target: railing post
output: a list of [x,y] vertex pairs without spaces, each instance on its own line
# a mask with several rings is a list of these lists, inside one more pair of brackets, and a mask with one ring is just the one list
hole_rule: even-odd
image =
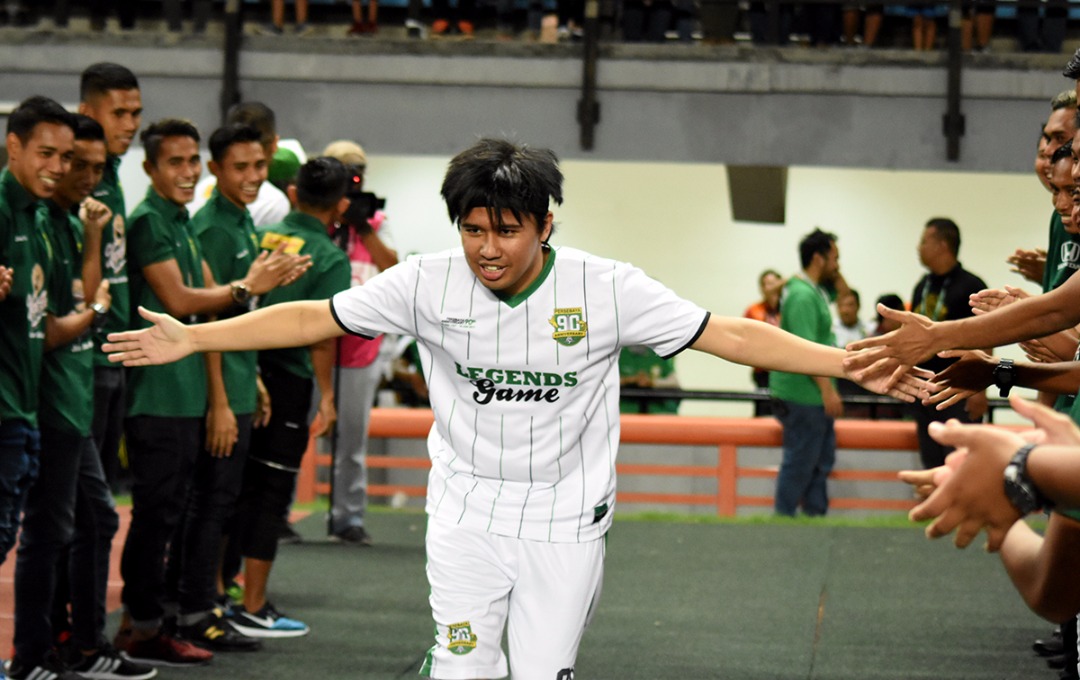
[[718,491],[717,502],[717,511],[719,516],[732,517],[736,515],[737,505],[736,501],[738,488],[738,477],[737,448],[735,444],[719,444],[717,474],[717,487]]

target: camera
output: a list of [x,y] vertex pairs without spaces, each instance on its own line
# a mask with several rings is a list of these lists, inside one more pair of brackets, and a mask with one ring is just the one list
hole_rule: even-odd
[[363,237],[373,231],[368,221],[375,216],[376,212],[383,209],[387,201],[372,192],[363,192],[363,169],[355,166],[349,166],[351,175],[345,196],[350,200],[350,205],[342,215],[342,219],[334,238],[343,249],[347,249],[348,242],[353,233]]

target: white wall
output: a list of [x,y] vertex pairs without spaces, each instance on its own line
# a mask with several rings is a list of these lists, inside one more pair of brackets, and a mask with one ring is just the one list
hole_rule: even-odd
[[[685,296],[718,314],[738,315],[757,298],[756,277],[764,268],[774,268],[787,275],[798,270],[797,243],[817,225],[838,235],[842,272],[863,297],[863,317],[872,317],[872,303],[881,293],[896,292],[907,301],[922,271],[914,251],[924,223],[930,216],[951,216],[962,229],[961,262],[993,286],[1007,284],[1032,286],[1009,272],[1003,259],[1017,247],[1046,247],[1050,198],[1031,174],[952,173],[792,167],[788,175],[787,222],[784,226],[732,222],[724,166],[712,164],[641,163],[564,161],[565,205],[554,210],[558,229],[552,241],[634,263]],[[397,248],[401,253],[433,251],[457,244],[457,233],[449,223],[438,192],[448,158],[423,156],[370,156],[367,188],[386,198]],[[694,389],[749,389],[749,369],[689,351],[676,360],[683,387]],[[121,170],[130,209],[140,200],[147,184],[141,169],[142,150],[131,149]],[[749,405],[684,403],[683,414],[749,415]],[[1000,353],[1020,359],[1017,348],[1007,348]]]

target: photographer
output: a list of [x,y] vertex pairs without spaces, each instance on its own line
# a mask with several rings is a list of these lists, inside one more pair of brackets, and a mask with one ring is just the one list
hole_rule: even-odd
[[[339,415],[333,466],[330,533],[344,543],[361,546],[371,546],[371,540],[364,526],[367,483],[366,457],[369,415],[383,374],[383,367],[378,359],[382,336],[371,340],[347,335],[339,340],[335,377]],[[366,159],[363,149],[354,142],[343,140],[328,145],[322,155],[338,159],[354,172],[348,194],[350,205],[332,237],[349,257],[353,286],[362,285],[382,271],[398,263],[397,253],[386,244],[386,215],[382,211],[386,201],[363,189]]]

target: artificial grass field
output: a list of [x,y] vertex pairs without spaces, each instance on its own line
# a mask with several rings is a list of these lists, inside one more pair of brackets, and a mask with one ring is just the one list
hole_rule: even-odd
[[[1053,626],[1030,613],[1012,588],[997,558],[975,547],[959,552],[946,541],[931,542],[903,518],[866,521],[683,521],[664,515],[644,519],[617,519],[608,539],[604,592],[596,616],[583,641],[576,670],[576,680],[723,678],[727,680],[1021,679],[1057,677],[1029,649],[1034,638],[1048,635]],[[372,511],[367,524],[377,544],[365,549],[326,541],[324,513],[317,511],[296,525],[306,542],[281,548],[271,581],[271,597],[279,609],[310,624],[313,632],[303,639],[267,640],[259,653],[218,654],[211,666],[195,669],[161,669],[160,678],[311,679],[414,678],[433,636],[424,571],[424,516],[414,511]]]

